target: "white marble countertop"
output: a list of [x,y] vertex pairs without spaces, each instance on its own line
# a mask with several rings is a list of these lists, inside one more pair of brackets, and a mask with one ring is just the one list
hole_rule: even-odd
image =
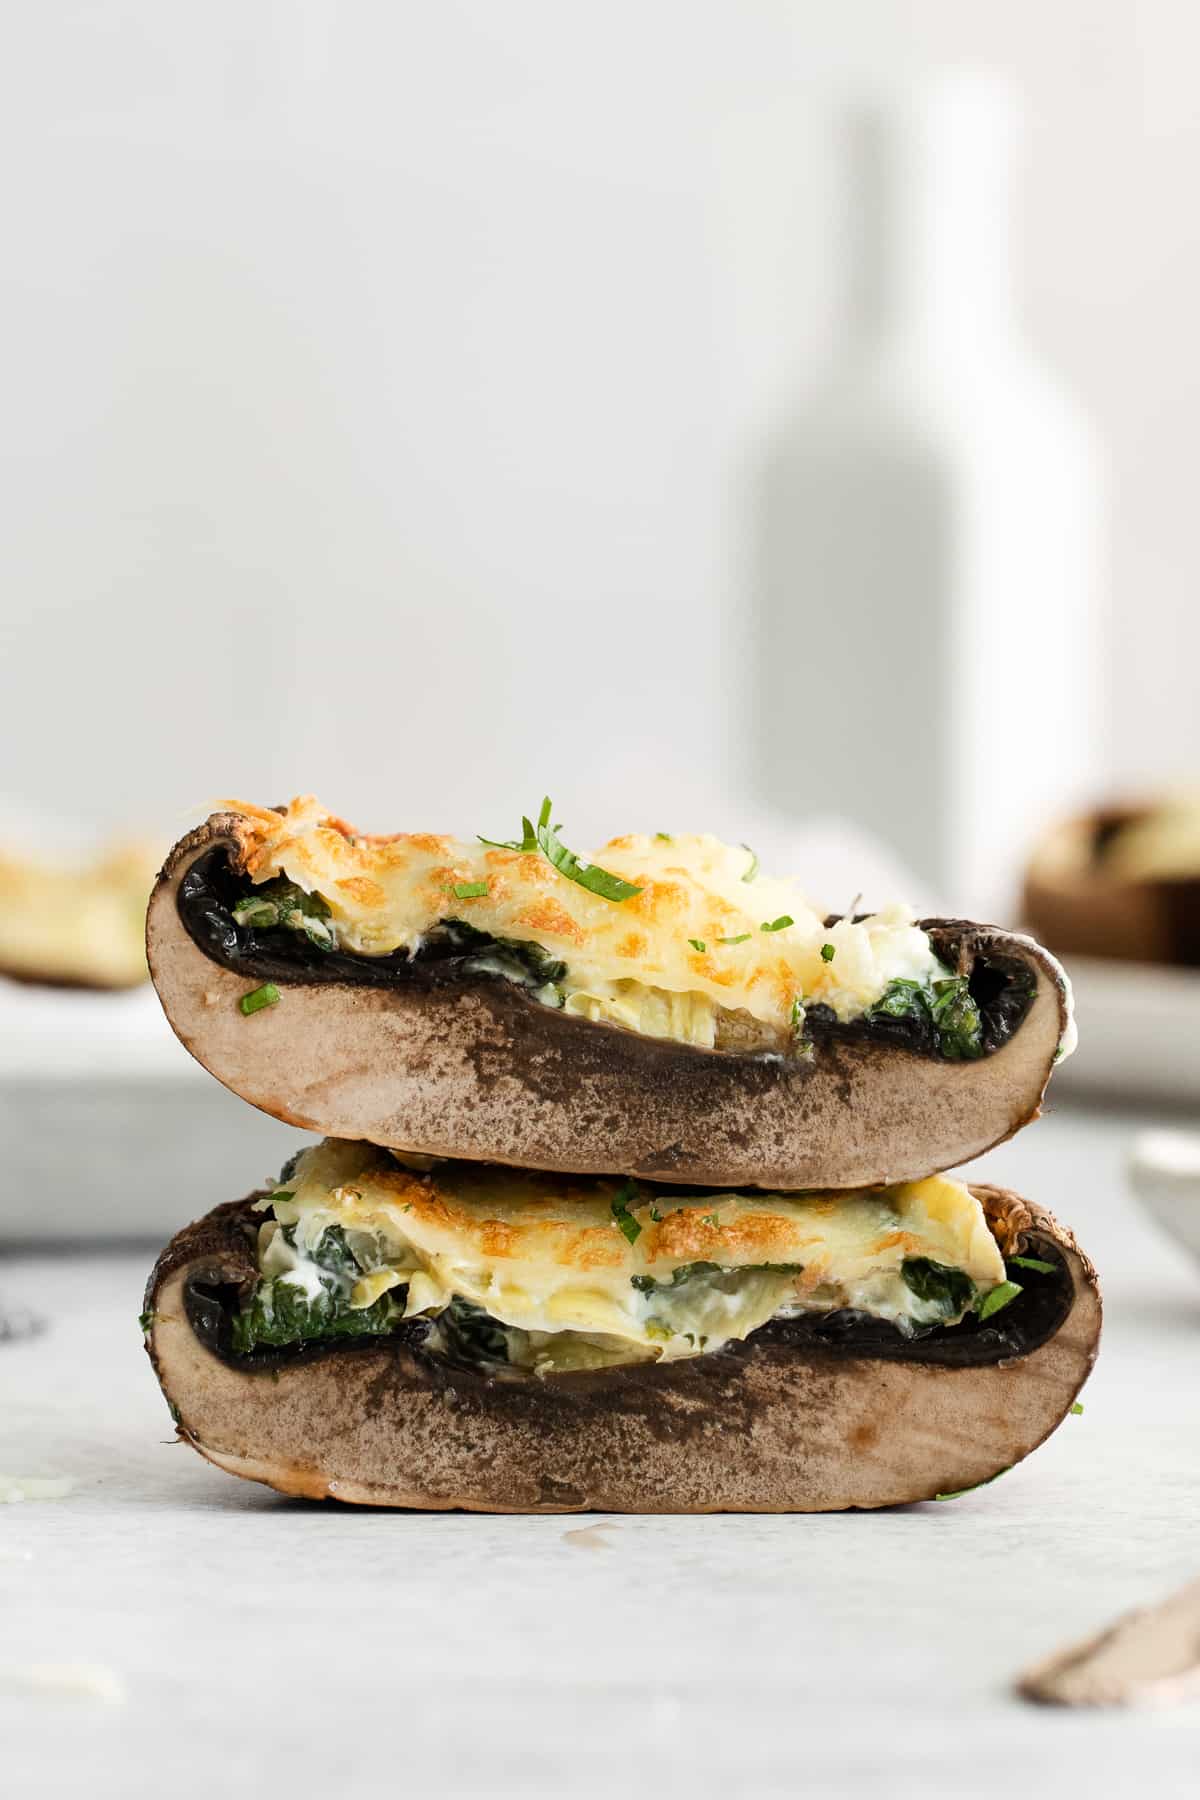
[[873,1515],[625,1519],[577,1536],[592,1520],[377,1513],[289,1502],[211,1469],[172,1436],[136,1327],[148,1256],[0,1260],[0,1298],[53,1317],[41,1339],[0,1346],[0,1474],[72,1478],[65,1499],[0,1506],[0,1786],[16,1800],[47,1796],[337,1795],[574,1796],[632,1791],[649,1796],[903,1796],[1196,1795],[1200,1768],[1200,1708],[1087,1716],[1035,1711],[1010,1694],[1020,1666],[1127,1607],[1161,1595],[1198,1573],[1200,1271],[1190,1270],[1133,1207],[1121,1173],[1133,1120],[1065,1108],[987,1159],[989,1170],[1063,1214],[1100,1266],[1109,1307],[1104,1349],[1080,1416],[1020,1469],[962,1500]]

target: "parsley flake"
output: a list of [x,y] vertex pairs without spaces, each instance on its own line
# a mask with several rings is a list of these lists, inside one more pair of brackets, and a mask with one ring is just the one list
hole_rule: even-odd
[[830,963],[834,958],[836,952],[836,948],[831,942],[827,942],[821,945],[820,953],[822,960],[826,963]]
[[759,860],[755,851],[747,844],[743,843],[741,847],[747,851],[751,859],[750,865],[741,877],[742,882],[747,883],[754,881],[759,869]]
[[791,915],[779,915],[774,921],[764,922],[760,925],[760,930],[765,933],[771,933],[780,931],[790,927],[795,923]]
[[467,882],[456,882],[453,886],[453,893],[456,898],[463,899],[482,897],[488,895],[488,881],[486,880]]
[[523,835],[521,840],[492,840],[479,836],[478,841],[491,847],[508,849],[525,854],[541,851],[561,875],[598,896],[617,904],[641,893],[641,887],[582,859],[562,844],[558,834],[562,826],[552,824],[552,802],[547,796],[543,801],[536,827],[527,816],[522,818]]
[[281,997],[278,987],[271,983],[267,983],[241,996],[238,1004],[243,1016],[249,1016],[265,1008],[277,1004]]
[[1044,1260],[1031,1257],[1015,1256],[1007,1259],[1007,1266],[1014,1266],[1045,1274],[1053,1274],[1057,1272],[1054,1264]]
[[706,944],[704,940],[689,938],[687,941],[693,949],[702,954],[706,952]]
[[735,945],[749,941],[752,935],[750,932],[727,937],[722,937],[716,940],[718,944],[725,945]]
[[1018,1284],[1011,1281],[1004,1281],[991,1289],[980,1300],[977,1310],[978,1318],[982,1321],[991,1317],[1018,1297],[1024,1289]]
[[536,830],[536,840],[544,855],[562,875],[601,897],[615,903],[620,903],[640,893],[641,887],[581,859],[562,844],[551,824],[551,800],[547,797],[543,802]]
[[611,1210],[615,1222],[630,1245],[634,1245],[641,1234],[642,1227],[630,1210],[629,1203],[637,1198],[636,1186],[630,1179],[622,1184],[611,1204]]

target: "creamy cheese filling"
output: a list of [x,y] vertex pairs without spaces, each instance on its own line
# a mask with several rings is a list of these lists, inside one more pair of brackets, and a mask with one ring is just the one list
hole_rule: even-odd
[[[845,917],[830,927],[796,884],[762,873],[753,852],[706,835],[660,834],[617,837],[593,855],[571,858],[569,875],[543,851],[415,833],[379,839],[357,835],[310,796],[294,799],[282,814],[232,802],[244,822],[247,874],[258,888],[283,880],[320,902],[318,927],[290,913],[288,921],[346,952],[366,957],[417,952],[447,920],[458,920],[502,943],[533,945],[565,966],[561,979],[539,988],[537,997],[581,1016],[702,1047],[721,1046],[727,1020],[739,1018],[764,1047],[802,1034],[805,1009],[823,1005],[841,1022],[859,1018],[899,983],[924,987],[949,976],[909,908],[897,903],[857,922]],[[600,878],[600,892],[585,885]]]
[[259,1309],[276,1305],[281,1289],[289,1304],[340,1302],[338,1336],[352,1333],[354,1311],[380,1320],[421,1317],[439,1320],[436,1332],[454,1329],[464,1306],[504,1334],[503,1360],[541,1372],[615,1362],[688,1358],[745,1338],[772,1317],[850,1309],[890,1322],[905,1333],[960,1320],[978,1298],[1004,1286],[1006,1269],[979,1202],[963,1184],[944,1177],[857,1193],[686,1195],[606,1179],[543,1175],[482,1165],[441,1163],[421,1174],[368,1145],[329,1140],[300,1155],[283,1185],[261,1201]]

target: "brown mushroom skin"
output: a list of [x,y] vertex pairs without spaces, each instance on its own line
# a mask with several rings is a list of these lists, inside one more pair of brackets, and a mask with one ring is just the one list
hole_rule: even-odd
[[771,1327],[726,1351],[680,1362],[548,1377],[482,1372],[441,1363],[405,1339],[237,1359],[218,1355],[194,1328],[188,1291],[239,1287],[257,1275],[242,1203],[220,1209],[178,1235],[159,1260],[147,1289],[149,1354],[183,1440],[216,1465],[290,1495],[380,1505],[496,1512],[799,1512],[881,1507],[935,1498],[984,1483],[1024,1458],[1060,1424],[1091,1370],[1098,1348],[1102,1310],[1095,1272],[1071,1236],[1049,1216],[1002,1189],[974,1186],[1004,1252],[1049,1257],[1066,1285],[1058,1324],[1027,1351],[981,1362],[921,1361],[919,1339],[909,1360],[771,1341]]
[[1036,1117],[1068,1018],[1065,984],[1055,962],[1030,941],[959,921],[925,922],[951,935],[960,960],[986,953],[1028,968],[1036,993],[1017,1031],[998,1050],[974,1062],[947,1062],[883,1042],[845,1037],[818,1042],[808,1058],[701,1050],[556,1012],[504,979],[482,977],[438,985],[371,986],[274,978],[282,999],[246,1018],[237,1003],[262,980],[220,965],[195,944],[179,917],[178,886],[194,862],[219,845],[241,867],[241,819],[218,814],[175,847],[154,889],[147,917],[147,950],[152,976],[168,1019],[187,1049],[224,1084],[251,1104],[304,1130],[408,1151],[582,1174],[613,1173],[675,1183],[782,1189],[849,1188],[914,1179],[971,1159]]

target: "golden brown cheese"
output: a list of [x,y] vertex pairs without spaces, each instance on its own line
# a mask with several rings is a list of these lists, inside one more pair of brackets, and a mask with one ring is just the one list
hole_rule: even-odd
[[295,1249],[281,1242],[272,1221],[264,1229],[264,1271],[303,1283],[314,1278],[308,1256],[331,1225],[370,1236],[384,1247],[354,1290],[354,1304],[368,1306],[392,1286],[408,1286],[407,1314],[440,1313],[455,1296],[470,1300],[503,1325],[533,1337],[538,1351],[558,1332],[636,1346],[658,1357],[688,1356],[744,1336],[783,1309],[828,1311],[849,1305],[893,1321],[919,1323],[935,1318],[902,1279],[907,1258],[924,1258],[963,1271],[980,1290],[1004,1281],[1004,1263],[979,1203],[963,1185],[945,1177],[851,1194],[666,1195],[604,1178],[575,1178],[463,1163],[445,1163],[418,1175],[369,1145],[328,1140],[301,1156],[278,1197],[262,1203],[280,1224],[295,1226]]
[[[562,874],[540,850],[526,853],[427,834],[363,837],[308,796],[295,799],[282,813],[230,802],[247,824],[248,871],[256,884],[283,875],[327,902],[339,946],[366,957],[415,950],[440,921],[455,917],[493,936],[536,943],[568,965],[563,990],[568,1011],[702,1046],[715,1042],[717,1015],[741,1012],[783,1036],[796,1024],[795,1006],[827,1005],[843,1020],[860,1016],[897,977],[925,981],[944,972],[909,909],[894,905],[857,924],[843,919],[828,929],[796,884],[754,871],[751,853],[707,835],[622,836],[585,858],[641,890],[620,903],[603,898]],[[482,895],[462,892],[485,883]]]

